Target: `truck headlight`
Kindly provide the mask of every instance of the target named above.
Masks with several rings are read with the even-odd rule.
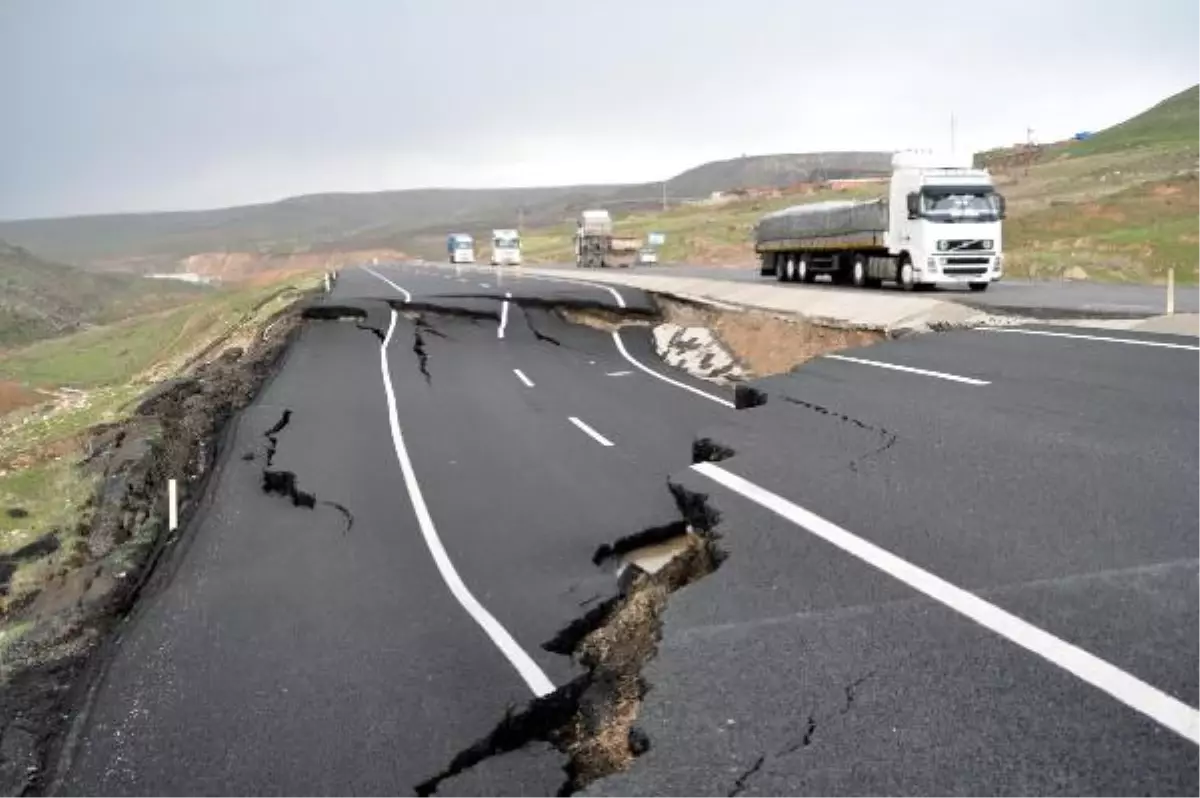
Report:
[[[989,250],[993,248],[994,240],[983,240],[982,245],[984,249]]]
[[[937,243],[937,249],[940,251],[945,251],[949,249],[949,242],[945,240],[939,240]]]

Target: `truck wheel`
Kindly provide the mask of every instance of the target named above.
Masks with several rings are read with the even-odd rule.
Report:
[[[805,283],[814,283],[816,275],[812,271],[809,265],[809,255],[801,255],[796,267],[796,274],[795,279]]]
[[[852,265],[852,281],[854,286],[859,287],[864,287],[868,285],[867,268],[866,258],[861,255],[856,255]]]
[[[986,291],[990,284],[986,282],[970,282],[969,285],[970,290],[974,292],[981,292]]]
[[[897,275],[896,280],[903,290],[908,291],[915,291],[915,274],[911,261],[907,258],[903,258],[899,263],[897,270]]]
[[[794,261],[791,255],[785,257],[777,256],[776,263],[776,277],[779,282],[787,282],[791,281],[794,268]]]

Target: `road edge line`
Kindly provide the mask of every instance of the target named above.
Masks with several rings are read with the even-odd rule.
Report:
[[[455,569],[441,541],[419,486],[411,460],[405,446],[399,422],[396,398],[392,385],[387,353],[398,319],[398,313],[393,307],[388,330],[380,347],[381,371],[387,401],[392,439],[407,491],[423,537],[439,572],[450,591],[463,608],[482,629],[509,661],[537,697],[543,697],[553,692],[556,688],[546,675],[503,626],[472,594]]]
[[[412,298],[412,294],[406,289],[400,286],[388,278],[378,273],[369,267],[365,266],[360,267],[367,272],[390,286],[394,289],[403,294],[406,303],[411,302]]]
[[[1168,342],[1143,340],[1135,339],[1050,331],[1010,328],[978,328],[983,331],[990,332],[1009,332],[1029,335],[1109,342],[1152,347],[1193,351],[1200,351],[1200,345],[1180,344]]]
[[[821,355],[821,358],[853,363],[924,376],[976,386],[984,386],[991,385],[990,381],[956,375],[948,373],[880,361],[833,354]]]
[[[1046,660],[1194,743],[1200,744],[1200,711],[1090,653],[911,563],[778,495],[712,463],[704,462],[690,467],[698,473],[787,520],[935,601]]]
[[[646,366],[631,356],[625,347],[618,330],[612,330],[612,336],[613,340],[620,354],[629,362],[641,370],[665,382],[735,410],[735,403],[710,394],[697,388],[678,381],[661,374]]]

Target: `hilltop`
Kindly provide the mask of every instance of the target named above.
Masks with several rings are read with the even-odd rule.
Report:
[[[367,193],[321,194],[294,197],[273,203],[207,211],[110,215],[0,222],[0,236],[48,258],[100,270],[153,271],[175,269],[181,259],[197,254],[239,252],[267,258],[304,253],[377,249],[419,250],[433,241],[439,251],[450,229],[482,230],[502,226],[555,224],[586,206],[609,206],[620,210],[652,207],[661,202],[663,183],[656,183],[488,189],[420,189]],[[666,192],[671,199],[698,197],[743,186],[783,186],[816,178],[870,176],[888,172],[890,154],[852,152],[751,156],[701,165],[666,180]]]
[[[0,241],[0,349],[75,331],[94,324],[102,324],[150,310],[178,305],[203,294],[203,289],[180,283],[158,281],[124,275],[93,274],[74,267],[42,260],[24,249]]]

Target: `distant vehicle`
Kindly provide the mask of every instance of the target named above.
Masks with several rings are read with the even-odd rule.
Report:
[[[966,283],[973,291],[982,291],[1002,276],[1001,228],[1006,206],[986,169],[973,169],[969,160],[911,152],[895,154],[888,198],[865,202],[833,201],[791,207],[763,216],[755,228],[755,248],[761,259],[760,273],[785,281],[813,282],[818,274],[828,274],[834,282],[875,288],[887,279],[913,291],[942,283]]]
[[[521,265],[521,247],[519,231],[511,229],[497,229],[492,231],[491,252],[491,265]]]
[[[614,235],[612,218],[607,210],[584,210],[578,221],[574,241],[576,266],[580,268],[602,268],[616,266],[627,267],[644,244],[641,238]]]
[[[469,234],[457,233],[448,236],[447,243],[448,256],[451,263],[474,263],[475,259],[473,238]]]
[[[635,265],[652,265],[658,263],[658,254],[656,249],[652,247],[644,247],[638,251],[635,261]]]

